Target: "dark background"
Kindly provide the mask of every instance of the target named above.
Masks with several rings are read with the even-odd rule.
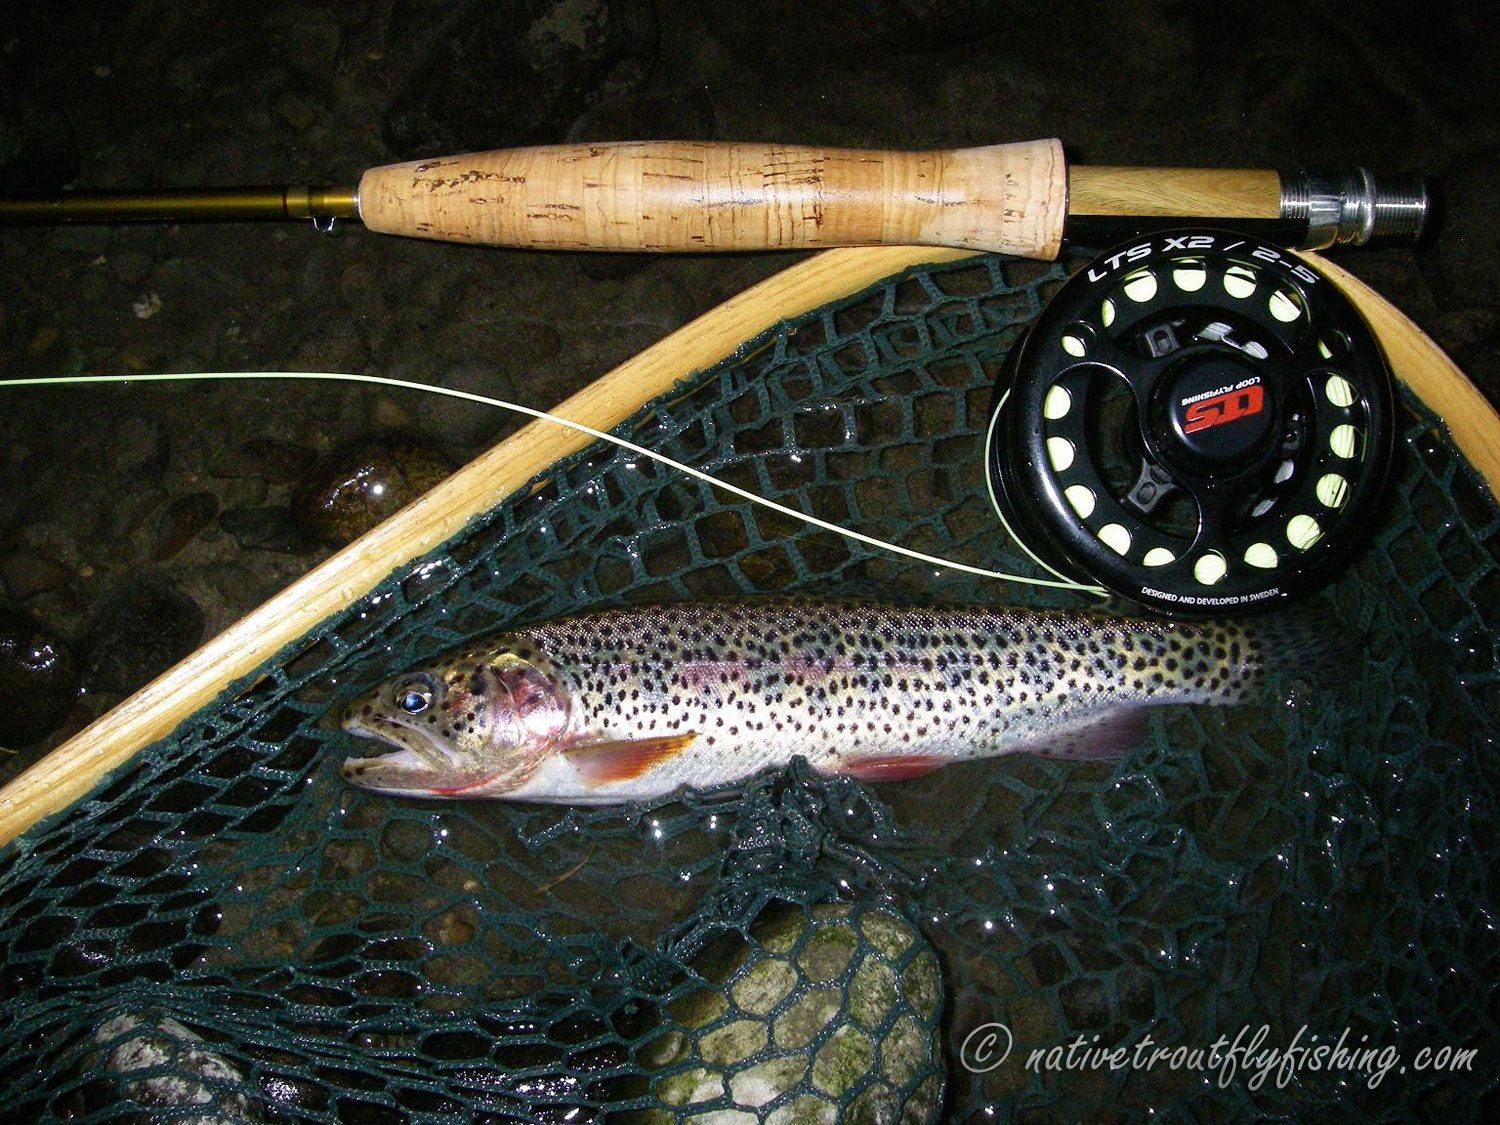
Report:
[[[364,167],[411,157],[556,140],[696,137],[893,148],[952,147],[1058,135],[1076,163],[1279,167],[1363,165],[1435,176],[1444,193],[1444,225],[1423,248],[1345,253],[1339,258],[1427,329],[1497,401],[1497,212],[1491,183],[1500,155],[1492,17],[1465,3],[984,3],[977,0],[881,0],[697,3],[690,0],[382,0],[348,3],[63,2],[8,6],[0,26],[0,186],[45,188],[354,182]],[[0,375],[273,369],[352,371],[420,379],[548,407],[684,322],[797,259],[788,254],[645,259],[479,249],[376,236],[352,224],[323,236],[306,226],[245,224],[0,230]],[[201,385],[0,391],[0,645],[37,627],[70,652],[87,691],[54,740],[311,567],[339,536],[291,515],[320,458],[334,457],[333,480],[370,459],[347,444],[365,437],[401,455],[373,465],[396,483],[424,484],[441,461],[458,465],[517,425],[510,417],[441,399],[339,386]],[[14,668],[0,672],[0,746],[30,739],[26,720],[71,689]]]

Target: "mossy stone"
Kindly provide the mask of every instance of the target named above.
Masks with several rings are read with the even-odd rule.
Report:
[[[731,989],[731,996],[736,1006],[746,1014],[763,1016],[768,1014],[791,994],[799,979],[796,971],[789,962],[775,957],[769,957],[751,965],[734,983]]]
[[[837,1026],[815,1055],[811,1070],[812,1083],[819,1091],[837,1097],[856,1087],[860,1081],[872,1068],[875,1058],[875,1045],[869,1037],[852,1024],[845,1023]]]
[[[772,1112],[766,1119],[766,1125],[839,1125],[839,1108],[837,1103],[812,1095],[802,1095]]]
[[[941,991],[940,976],[935,955],[930,950],[924,950],[915,957],[901,973],[902,999],[910,1005],[920,1019],[927,1021],[935,1020],[941,1004]]]
[[[841,925],[818,925],[813,929],[797,956],[797,965],[809,980],[817,982],[831,981],[839,977],[853,958],[858,942],[858,933],[849,928]]]
[[[826,1026],[837,1019],[843,998],[842,991],[836,986],[824,986],[801,994],[775,1021],[774,1040],[778,1047],[786,1049],[799,1049],[807,1045]]]
[[[807,1070],[806,1054],[795,1053],[777,1056],[735,1073],[729,1080],[730,1095],[736,1103],[754,1108],[762,1107],[801,1081]]]
[[[722,1096],[725,1091],[725,1081],[721,1072],[702,1067],[697,1067],[664,1077],[656,1086],[656,1096],[663,1104],[671,1106],[684,1106],[712,1101]]]
[[[917,1063],[930,1051],[936,1051],[939,1047],[935,1030],[926,1031],[908,1014],[897,1019],[881,1043],[881,1074],[895,1087],[906,1087],[919,1073]]]
[[[653,1125],[722,1125],[754,1120],[771,1104],[777,1107],[764,1117],[766,1125],[921,1125],[938,1120],[943,1074],[939,1026],[941,987],[936,957],[912,924],[886,907],[826,903],[809,908],[772,907],[745,932],[733,929],[709,945],[693,966],[701,984],[668,1008],[675,1027],[648,1045],[639,1056],[644,1065],[667,1069],[654,1084],[659,1106],[631,1119]]]
[[[896,974],[890,964],[874,957],[865,957],[856,969],[850,984],[848,1002],[851,1016],[860,1025],[870,1031],[878,1030],[897,1003]]]
[[[740,1019],[717,1028],[699,1037],[697,1044],[698,1052],[705,1062],[712,1064],[725,1065],[743,1061],[762,1049],[767,1044],[767,1027],[763,1021],[754,1019]]]

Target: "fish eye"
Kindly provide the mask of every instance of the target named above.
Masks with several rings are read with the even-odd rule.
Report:
[[[433,704],[434,693],[430,684],[424,679],[411,679],[398,684],[394,690],[393,698],[395,706],[407,714],[416,715],[423,713]]]

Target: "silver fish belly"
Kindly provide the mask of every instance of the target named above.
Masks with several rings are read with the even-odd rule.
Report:
[[[801,755],[819,772],[879,780],[914,776],[950,762],[1025,750],[1072,758],[1107,756],[1129,748],[1131,722],[1145,707],[1173,703],[1231,704],[1247,699],[1268,656],[1266,643],[1240,625],[1134,620],[1089,614],[982,607],[895,607],[869,603],[761,599],[608,610],[508,631],[385,682],[346,708],[344,729],[398,746],[396,753],[346,761],[345,776],[353,784],[405,795],[583,803],[609,803],[731,783]]]

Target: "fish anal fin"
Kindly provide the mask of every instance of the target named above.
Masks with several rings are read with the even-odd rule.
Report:
[[[1145,740],[1145,716],[1147,708],[1143,706],[1128,706],[1114,710],[1087,724],[1060,735],[1040,740],[1021,749],[1038,756],[1067,761],[1115,759],[1138,747]]]
[[[833,772],[865,781],[876,782],[900,780],[922,776],[935,770],[948,763],[949,759],[933,755],[915,754],[894,755],[865,755],[842,758]]]
[[[697,732],[641,739],[585,743],[569,748],[566,752],[567,759],[591,786],[638,778],[655,766],[675,756],[697,739]]]

